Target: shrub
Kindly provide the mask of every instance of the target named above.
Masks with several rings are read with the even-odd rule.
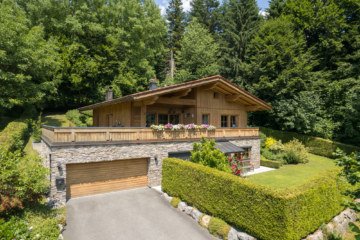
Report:
[[[267,138],[266,142],[265,143],[265,147],[268,148],[277,142],[276,141],[276,140],[272,138]]]
[[[287,163],[290,164],[306,163],[309,162],[309,158],[308,153],[309,153],[309,149],[304,146],[298,139],[293,139],[293,140],[289,142],[284,145],[284,152],[287,153],[283,156]]]
[[[223,237],[222,239],[228,239],[228,233],[230,229],[230,226],[224,221],[218,218],[212,217],[210,220],[209,225],[209,229],[210,233],[214,235],[216,238],[219,235]]]
[[[283,143],[287,143],[295,138],[305,145],[305,147],[309,148],[309,152],[317,155],[324,156],[330,158],[335,158],[332,154],[338,148],[342,149],[346,154],[350,154],[353,152],[360,152],[360,147],[353,146],[340,143],[329,140],[309,136],[301,134],[290,132],[274,130],[268,128],[260,127],[260,131],[268,136],[273,138],[277,140],[282,140]]]
[[[28,135],[28,124],[18,121],[14,121],[10,123],[9,123],[5,129],[0,133],[0,147],[4,148],[10,151],[22,150],[24,146],[24,141],[25,139]]]
[[[69,110],[66,114],[67,119],[77,126],[78,127],[83,127],[92,126],[92,119],[93,113],[91,110],[87,111],[84,111],[81,113],[76,109],[72,110]]]
[[[265,157],[260,157],[260,165],[263,166],[273,168],[280,168],[282,166],[282,162],[278,161],[273,161],[263,158]]]
[[[281,190],[276,190],[215,169],[190,162],[172,158],[165,158],[162,164],[162,189],[171,196],[178,197],[190,205],[195,206],[202,212],[217,217],[257,238],[268,240],[280,240],[301,239],[318,229],[321,223],[329,221],[344,209],[343,202],[344,196],[340,193],[348,189],[355,188],[348,183],[340,181],[337,175],[340,171],[339,167],[315,176],[304,184]]]
[[[179,203],[182,201],[178,198],[177,197],[173,197],[171,201],[171,205],[175,208],[177,208]]]
[[[265,148],[265,144],[267,139],[267,137],[264,133],[260,132],[259,131],[260,141],[260,147],[261,149]]]
[[[190,161],[196,163],[213,168],[215,168],[221,171],[231,173],[228,160],[224,153],[222,153],[219,149],[215,149],[216,144],[214,140],[209,140],[211,141],[206,140],[203,136],[200,143],[193,142],[193,149],[191,152],[191,156]]]
[[[49,181],[45,178],[51,171],[42,165],[42,159],[38,157],[22,157],[20,152],[12,153],[4,149],[0,149],[0,198],[1,202],[0,209],[0,217],[7,217],[15,211],[27,206],[31,205],[37,202],[42,198],[42,194],[46,191],[49,185]]]
[[[7,222],[5,222],[4,219],[0,219],[0,239],[30,239],[31,232],[28,229],[25,221],[21,220],[17,220],[13,217]]]
[[[269,147],[270,148],[268,149],[276,154],[278,154],[284,150],[284,146],[281,141],[280,139],[279,141],[277,141]]]

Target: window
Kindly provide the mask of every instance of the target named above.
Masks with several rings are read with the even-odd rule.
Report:
[[[214,99],[218,99],[219,98],[219,94],[215,92],[214,93]]]
[[[169,115],[169,123],[174,125],[175,124],[179,124],[179,115]]]
[[[221,116],[221,127],[228,127],[228,116]]]
[[[209,115],[207,113],[206,115],[202,115],[202,124],[206,124],[209,125],[210,123]]]
[[[164,125],[169,123],[168,120],[168,114],[158,114],[158,124],[160,125]]]
[[[244,148],[245,152],[242,153],[243,159],[250,159],[251,157],[251,148]]]
[[[236,127],[236,118],[238,117],[234,116],[231,116],[230,119],[230,127]]]
[[[148,113],[147,115],[146,113],[146,127],[150,127],[151,125],[155,125],[155,114]]]

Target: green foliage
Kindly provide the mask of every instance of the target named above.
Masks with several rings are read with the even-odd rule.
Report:
[[[272,138],[267,138],[266,142],[265,143],[265,147],[268,148],[277,142],[276,141],[276,140]]]
[[[79,112],[79,110],[75,109],[73,110],[69,110],[66,114],[67,119],[73,123],[74,123],[76,127],[91,127],[92,125],[92,118],[93,114],[92,110]]]
[[[181,0],[171,0],[169,3],[168,9],[166,9],[166,12],[168,24],[168,28],[169,28],[168,32],[169,48],[173,51],[174,55],[179,49],[180,51],[182,46],[181,42],[185,29],[186,24],[185,19],[185,13],[184,13]]]
[[[203,136],[200,143],[193,142],[193,150],[191,150],[191,156],[190,161],[196,163],[223,171],[228,173],[232,173],[231,172],[229,165],[228,158],[220,150],[215,148],[216,144],[214,140],[209,140],[211,141],[206,140]]]
[[[32,135],[34,139],[35,142],[40,142],[41,140],[42,130],[41,125],[42,113],[40,113],[38,117],[38,120],[33,122],[32,127]]]
[[[0,147],[4,148],[10,151],[22,150],[24,146],[24,141],[27,136],[28,132],[28,124],[25,123],[18,120],[9,123],[5,129],[0,133]]]
[[[22,157],[19,151],[13,153],[1,148],[0,151],[0,182],[2,183],[0,186],[0,198],[5,201],[0,206],[0,217],[4,217],[16,210],[20,208],[28,206],[37,202],[42,198],[42,194],[46,191],[49,186],[49,181],[45,178],[51,171],[42,165],[43,160],[38,157]],[[9,206],[7,202],[14,202],[15,200],[21,204],[13,204]]]
[[[192,7],[189,13],[189,15],[193,18],[191,19],[196,18],[198,22],[202,24],[213,36],[216,36],[218,31],[220,30],[219,22],[220,20],[220,10],[219,5],[220,5],[219,1],[215,0],[195,0],[190,2],[191,7]]]
[[[284,146],[281,141],[280,139],[278,142],[277,140],[274,144],[270,145],[269,150],[277,154],[283,151],[284,151]]]
[[[343,239],[342,235],[335,230],[334,232],[331,232],[330,228],[325,224],[323,222],[320,227],[321,231],[322,231],[324,240],[343,240]],[[349,225],[354,224],[350,222]]]
[[[29,231],[25,221],[21,220],[19,220],[13,217],[7,222],[4,221],[4,219],[0,219],[0,235],[1,239],[29,239],[31,234],[31,232]]]
[[[228,233],[230,229],[230,226],[224,221],[218,218],[212,217],[210,220],[209,225],[209,229],[210,233],[214,235],[215,237],[222,236],[222,239],[228,240]]]
[[[265,144],[267,140],[267,136],[262,132],[259,132],[260,140],[260,147],[261,149],[265,148]]]
[[[288,164],[292,164],[305,163],[309,162],[309,158],[308,153],[309,153],[309,149],[304,146],[299,140],[294,138],[293,140],[285,144],[284,143],[283,149],[286,154],[285,153],[284,158]]]
[[[173,197],[171,201],[171,205],[175,208],[177,208],[179,203],[182,201],[178,198],[177,197]]]
[[[26,17],[26,13],[15,1],[5,0],[0,5],[0,40],[0,61],[2,66],[0,72],[0,113],[5,109],[10,109],[14,106],[19,105],[30,105],[37,104],[46,99],[50,99],[55,90],[59,82],[56,77],[56,72],[59,66],[57,47],[53,38],[45,39],[45,33],[42,26],[29,27],[29,21]]]
[[[177,62],[180,66],[175,73],[175,81],[180,82],[184,82],[192,80],[204,78],[210,76],[219,74],[219,56],[220,52],[218,43],[216,43],[211,35],[207,29],[206,29],[194,18],[190,24],[186,28],[183,38],[181,42],[182,47],[180,51],[179,49],[175,57]]]
[[[260,165],[263,166],[273,168],[277,168],[277,169],[281,167],[282,165],[282,163],[278,161],[272,161],[267,159],[263,157],[260,157]]]
[[[189,204],[195,206],[204,213],[217,217],[257,238],[274,240],[301,239],[317,229],[324,222],[329,222],[336,215],[344,209],[342,205],[344,196],[340,192],[353,187],[347,183],[340,181],[336,175],[340,172],[338,168],[319,174],[303,184],[283,190],[275,190],[215,169],[179,159],[168,158],[163,160],[162,173],[162,189],[172,196],[178,197]]]
[[[285,9],[286,6],[285,1],[285,0],[270,0],[269,3],[269,8],[265,9],[266,14],[267,12],[266,18],[269,19],[275,19],[281,16],[281,15]]]
[[[351,152],[358,151],[360,152],[360,147],[357,147],[336,142],[320,138],[313,137],[292,132],[281,131],[269,129],[270,128],[260,127],[260,131],[268,136],[278,140],[282,140],[283,143],[287,143],[295,138],[297,139],[308,148],[309,148],[309,152],[317,155],[324,156],[329,158],[333,158],[332,153],[336,151],[338,147],[346,153],[350,154]]]

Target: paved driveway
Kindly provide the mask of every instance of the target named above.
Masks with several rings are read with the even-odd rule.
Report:
[[[184,213],[179,211],[171,206],[160,193],[150,188],[137,189],[71,199],[67,203],[67,226],[63,234],[66,240],[78,240],[82,239],[91,240],[111,240],[115,239],[134,240],[187,240],[191,239],[202,240],[216,240],[207,230],[203,228],[193,219]]]

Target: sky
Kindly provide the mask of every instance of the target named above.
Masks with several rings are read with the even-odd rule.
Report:
[[[159,7],[161,9],[161,13],[163,16],[166,12],[166,10],[168,3],[171,0],[155,0],[155,2]],[[270,0],[257,0],[258,5],[261,10],[264,11],[266,7],[267,9],[269,5],[268,1]],[[191,0],[182,0],[184,10],[187,11],[191,10],[190,9],[190,4]],[[218,0],[221,2],[222,2],[222,0]]]

